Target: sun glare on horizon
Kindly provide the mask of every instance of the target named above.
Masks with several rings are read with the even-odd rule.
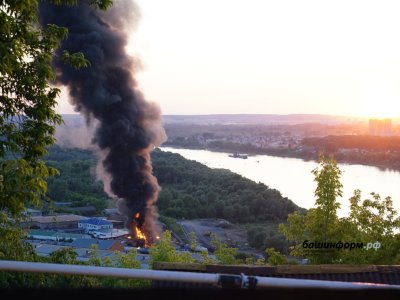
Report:
[[[363,117],[370,118],[377,118],[381,119],[388,118],[400,118],[400,94],[399,90],[396,90],[390,86],[386,84],[376,84],[376,83],[364,88],[362,94],[360,98],[359,107],[359,115]]]

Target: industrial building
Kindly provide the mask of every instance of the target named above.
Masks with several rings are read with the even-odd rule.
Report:
[[[78,238],[91,238],[91,236],[90,235],[82,234],[69,233],[53,231],[43,230],[30,230],[27,235],[28,238],[33,239],[39,240],[56,241],[72,241],[77,239]]]
[[[23,227],[27,227],[39,229],[70,229],[78,227],[78,222],[87,219],[87,217],[77,215],[69,214],[59,214],[61,215],[38,216],[33,216],[27,221],[23,225]]]
[[[90,249],[91,245],[97,245],[97,246],[99,250],[116,251],[124,251],[124,247],[121,243],[120,241],[112,240],[106,240],[90,239],[78,238],[71,243],[71,247],[77,248],[81,248]]]
[[[80,220],[78,223],[78,228],[83,230],[87,232],[94,231],[102,230],[103,229],[111,229],[113,228],[113,224],[110,222],[106,220],[99,218],[89,218],[91,219]]]

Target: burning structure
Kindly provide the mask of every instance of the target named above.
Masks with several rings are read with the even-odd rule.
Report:
[[[88,4],[92,1],[78,1],[77,5],[73,6],[54,5],[49,3],[42,3],[40,7],[40,20],[43,26],[53,24],[68,28],[68,38],[62,41],[61,46],[54,56],[53,63],[57,74],[56,83],[68,87],[70,98],[77,111],[84,115],[87,124],[96,126],[92,142],[99,158],[96,176],[104,182],[104,188],[108,195],[118,201],[118,208],[125,217],[125,226],[131,230],[135,238],[151,241],[158,234],[155,222],[157,215],[155,206],[160,188],[152,172],[150,152],[167,138],[161,123],[161,114],[158,106],[145,100],[134,79],[135,61],[124,51],[127,44],[127,25],[137,18],[137,11],[132,1],[117,1],[112,8],[104,12]],[[76,69],[62,61],[62,54],[65,50],[71,53],[82,52],[90,64],[89,68]]]

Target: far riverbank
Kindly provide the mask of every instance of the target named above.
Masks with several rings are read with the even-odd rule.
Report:
[[[203,147],[195,145],[188,145],[182,146],[168,143],[163,145],[163,147],[169,147],[177,149],[208,150],[207,151],[223,153],[235,153],[233,152],[245,153],[249,155],[266,155],[287,158],[294,158],[301,159],[305,161],[317,161],[319,155],[316,151],[292,149],[288,148],[264,148],[262,149],[240,144],[233,144],[229,147]],[[348,152],[346,153],[338,153],[333,154],[334,159],[339,163],[345,164],[371,166],[376,167],[384,171],[387,170],[400,171],[400,154],[394,154],[360,151]]]

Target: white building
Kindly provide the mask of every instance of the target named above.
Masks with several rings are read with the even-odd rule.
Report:
[[[91,219],[82,220],[78,222],[78,228],[85,230],[87,232],[92,231],[96,231],[104,229],[112,229],[113,227],[112,223],[106,220],[98,218],[89,218]]]

